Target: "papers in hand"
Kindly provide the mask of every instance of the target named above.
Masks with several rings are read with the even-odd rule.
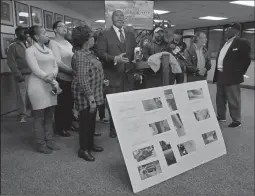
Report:
[[[152,70],[156,73],[160,68],[161,62],[161,58],[162,54],[169,54],[169,62],[171,66],[172,73],[182,73],[182,70],[178,61],[177,60],[171,53],[167,52],[159,52],[161,53],[157,53],[153,55],[148,58],[148,64]]]

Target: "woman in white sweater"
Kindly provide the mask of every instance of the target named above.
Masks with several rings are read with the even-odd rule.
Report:
[[[72,77],[72,73],[71,62],[73,54],[72,50],[72,46],[65,38],[67,31],[66,25],[61,21],[56,21],[53,25],[53,30],[55,33],[55,39],[49,42],[49,47],[52,51],[57,60],[57,64],[59,68],[59,72],[57,76],[57,80],[60,87],[63,91],[58,97],[58,104],[55,110],[55,119],[56,133],[64,137],[71,136],[68,132],[71,128],[73,116],[73,111],[72,113],[74,103],[73,100],[71,90]]]
[[[35,141],[37,146],[37,150],[42,153],[47,154],[51,153],[53,149],[54,150],[60,150],[55,144],[53,140],[53,122],[54,108],[57,104],[57,98],[56,94],[60,93],[57,81],[55,79],[58,72],[58,68],[57,63],[53,54],[51,50],[47,48],[44,44],[49,40],[47,33],[44,28],[37,26],[32,26],[29,30],[30,37],[32,38],[34,42],[32,46],[26,50],[26,58],[28,65],[32,72],[28,80],[28,96],[30,100],[32,106],[34,118],[34,123]],[[57,91],[53,91],[57,89]]]

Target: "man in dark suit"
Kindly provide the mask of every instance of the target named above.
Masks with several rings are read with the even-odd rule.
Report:
[[[241,100],[240,83],[244,82],[243,76],[246,72],[250,64],[251,60],[250,56],[251,48],[250,43],[246,40],[239,37],[241,26],[237,23],[232,23],[227,29],[225,35],[227,40],[224,45],[221,49],[216,62],[216,67],[213,81],[217,83],[216,106],[217,104],[217,117],[219,121],[226,121],[226,105],[228,102],[229,111],[233,122],[228,126],[232,128],[241,126]]]
[[[124,30],[123,26],[124,24],[124,16],[123,11],[117,10],[112,13],[112,19],[113,25],[108,29],[104,30],[98,38],[97,43],[97,54],[99,58],[102,62],[104,67],[105,75],[106,79],[108,79],[110,84],[108,88],[108,93],[117,93],[123,91],[123,85],[125,73],[125,67],[133,61],[134,51],[135,46],[136,48],[136,43],[134,33]],[[116,137],[116,133],[111,115],[110,116],[110,137]]]

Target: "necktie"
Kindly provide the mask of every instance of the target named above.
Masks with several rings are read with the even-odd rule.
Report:
[[[125,39],[123,34],[122,29],[119,29],[120,35],[120,42],[123,43],[125,42]]]

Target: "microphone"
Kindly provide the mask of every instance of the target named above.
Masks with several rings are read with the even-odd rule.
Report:
[[[172,50],[173,55],[182,60],[187,60],[185,56],[180,53],[181,49],[177,46],[176,45],[175,49]]]

